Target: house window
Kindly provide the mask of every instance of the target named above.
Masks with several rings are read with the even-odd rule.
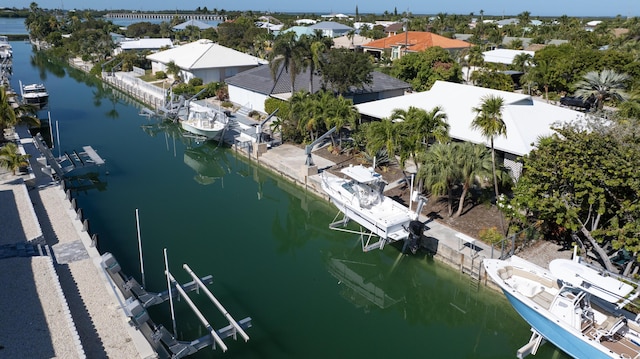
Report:
[[[398,45],[398,47],[392,47],[391,54],[391,59],[393,60],[401,58],[400,57],[400,53],[401,49]]]

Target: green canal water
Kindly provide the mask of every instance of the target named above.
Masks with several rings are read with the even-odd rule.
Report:
[[[151,291],[163,291],[166,285],[163,269],[163,248],[167,248],[171,272],[182,282],[189,279],[181,264],[186,263],[200,276],[211,274],[215,280],[210,289],[237,320],[251,316],[253,325],[248,331],[250,342],[228,340],[228,353],[204,349],[195,358],[514,358],[517,349],[529,340],[530,329],[500,294],[484,288],[474,289],[468,278],[426,256],[402,256],[397,248],[389,246],[382,251],[362,253],[356,236],[331,230],[327,227],[337,212],[333,206],[276,175],[252,163],[228,149],[182,137],[177,126],[138,116],[138,106],[81,73],[35,56],[28,44],[14,41],[14,71],[11,84],[43,82],[50,93],[50,116],[58,126],[62,151],[78,150],[89,144],[107,161],[107,172],[98,186],[75,191],[74,196],[90,222],[91,232],[99,234],[99,250],[112,252],[128,274],[140,279],[136,232],[135,209],[139,209],[147,288]],[[178,338],[192,340],[207,333],[183,301],[176,304]],[[216,329],[228,324],[204,296],[192,295]],[[170,310],[167,304],[151,310],[153,319],[171,329]],[[539,358],[566,357],[549,345],[544,345],[538,353]]]

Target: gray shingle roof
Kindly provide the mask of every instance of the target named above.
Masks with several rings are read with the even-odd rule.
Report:
[[[291,93],[290,75],[280,67],[279,75],[275,87],[270,68],[268,65],[262,65],[255,68],[244,71],[226,79],[225,82],[231,85],[267,95],[271,94]],[[377,71],[372,72],[373,81],[371,85],[365,86],[364,90],[358,90],[354,89],[353,93],[363,93],[378,92],[401,89],[408,89],[412,86],[405,82]],[[306,70],[296,75],[294,91],[305,90],[309,90],[309,72]],[[313,87],[315,93],[322,88],[322,78],[318,75],[313,75]]]

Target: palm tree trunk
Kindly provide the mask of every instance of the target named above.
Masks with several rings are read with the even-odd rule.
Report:
[[[451,187],[449,186],[447,190],[448,194],[448,215],[450,218],[453,214],[453,196]]]
[[[459,202],[457,211],[454,216],[455,219],[461,215],[464,208],[465,201],[466,195],[468,192],[469,185],[465,184],[464,183],[463,188]]]
[[[496,170],[495,152],[493,138],[491,138],[492,161],[492,166],[493,178],[496,202],[498,199],[499,195]]]

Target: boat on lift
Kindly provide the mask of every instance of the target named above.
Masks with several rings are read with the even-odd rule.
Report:
[[[322,188],[330,198],[331,202],[336,206],[343,215],[343,219],[332,223],[330,228],[342,230],[337,226],[340,224],[345,225],[351,219],[366,228],[367,232],[354,232],[367,237],[366,243],[363,236],[362,246],[364,251],[383,248],[385,244],[403,240],[411,240],[416,243],[417,239],[412,237],[422,235],[421,230],[411,230],[417,228],[425,228],[418,225],[417,219],[425,200],[421,198],[415,212],[411,211],[406,207],[383,194],[386,183],[380,174],[375,171],[373,167],[366,167],[362,165],[345,167],[340,171],[345,177],[330,176],[324,171],[321,183]],[[379,238],[377,242],[371,242],[372,238]],[[417,248],[414,242],[413,252]]]
[[[208,140],[212,140],[219,139],[229,123],[229,119],[224,112],[201,104],[195,101],[190,101],[188,105],[188,113],[180,119],[180,122],[182,129],[192,134],[205,137]]]
[[[492,259],[483,259],[483,265],[488,275],[501,289],[514,308],[532,328],[533,335],[528,343],[517,353],[519,358],[529,354],[535,354],[543,340],[547,340],[569,355],[575,358],[640,358],[640,321],[639,316],[626,309],[639,295],[638,284],[627,278],[591,266],[578,260],[556,259],[551,262],[547,270],[515,255],[506,260]]]

